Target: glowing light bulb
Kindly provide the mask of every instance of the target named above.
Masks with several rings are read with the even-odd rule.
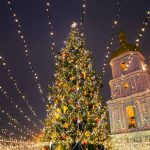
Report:
[[[50,3],[48,2],[45,4],[48,6],[50,6]]]
[[[18,19],[15,19],[15,22],[18,22]]]
[[[116,21],[114,21],[115,26],[117,24],[119,23]]]
[[[144,32],[145,30],[145,28],[143,28],[140,30]]]
[[[83,7],[84,8],[87,6],[84,4]]]

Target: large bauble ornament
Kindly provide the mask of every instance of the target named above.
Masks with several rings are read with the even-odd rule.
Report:
[[[75,117],[74,119],[73,117],[73,121],[76,125],[77,124],[78,118],[79,117]]]
[[[84,140],[80,143],[83,145],[87,145],[88,141],[87,143],[87,140]]]

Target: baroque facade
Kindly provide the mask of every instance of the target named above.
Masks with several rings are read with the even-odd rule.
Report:
[[[120,48],[119,48],[113,52],[112,57],[110,63],[111,66],[113,79],[109,82],[111,91],[111,100],[108,101],[109,114],[110,122],[111,132],[116,149],[121,150],[125,149],[127,150],[134,149],[130,146],[136,147],[136,150],[140,149],[145,150],[150,149],[150,91],[150,74],[149,70],[144,61],[145,60],[144,56],[140,52],[139,48],[132,44],[127,43],[125,35],[123,32],[120,32],[119,35]],[[147,146],[143,149],[142,143],[144,142],[145,144],[149,143],[149,148],[147,144]]]

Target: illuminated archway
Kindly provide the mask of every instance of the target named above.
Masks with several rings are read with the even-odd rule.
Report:
[[[126,109],[127,116],[128,122],[128,127],[131,128],[135,128],[136,127],[136,123],[134,110],[133,106],[127,106]]]
[[[121,71],[126,71],[127,70],[127,66],[125,62],[122,62],[120,65]]]

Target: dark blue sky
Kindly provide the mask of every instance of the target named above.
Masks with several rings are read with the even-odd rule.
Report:
[[[48,91],[46,85],[51,84],[54,71],[53,62],[54,58],[50,49],[50,40],[48,34],[48,21],[45,9],[45,0],[15,0],[14,4],[17,14],[21,20],[22,28],[29,45],[33,64],[40,78],[40,82],[44,90],[46,96]],[[0,54],[5,58],[17,81],[28,98],[30,102],[40,119],[44,120],[46,115],[45,108],[34,82],[25,57],[22,44],[17,34],[16,27],[14,23],[7,4],[5,0],[0,0]],[[93,63],[100,73],[102,68],[103,59],[105,55],[106,46],[108,43],[111,32],[112,20],[113,22],[116,12],[117,0],[88,0],[87,11],[85,22],[85,30],[87,42],[86,47],[92,51]],[[56,51],[59,51],[63,47],[63,43],[70,29],[70,24],[74,21],[79,21],[81,10],[81,0],[54,0],[52,10],[52,16],[56,38]],[[129,42],[134,43],[137,35],[140,29],[145,16],[146,11],[150,8],[150,1],[132,0],[122,0],[120,20],[116,33],[120,30],[126,31],[125,32]],[[7,89],[9,95],[13,97],[17,103],[21,105],[24,110],[30,115],[30,114],[27,108],[20,100],[13,86],[8,79],[7,74],[0,65],[0,84]],[[31,125],[27,123],[7,101],[5,97],[0,94],[0,106],[10,113],[20,121],[33,129]],[[148,26],[141,41],[140,48],[147,59],[150,54],[150,46],[149,42],[150,36],[150,30]],[[103,81],[105,85],[103,89],[103,95],[106,99],[110,97],[108,82],[111,78],[111,72],[110,67],[107,67],[106,74]],[[0,127],[2,128],[7,127],[8,120],[1,113],[0,116],[5,122],[0,121]],[[111,50],[112,51],[118,47],[118,43],[117,34],[115,34],[115,39],[114,44]]]

